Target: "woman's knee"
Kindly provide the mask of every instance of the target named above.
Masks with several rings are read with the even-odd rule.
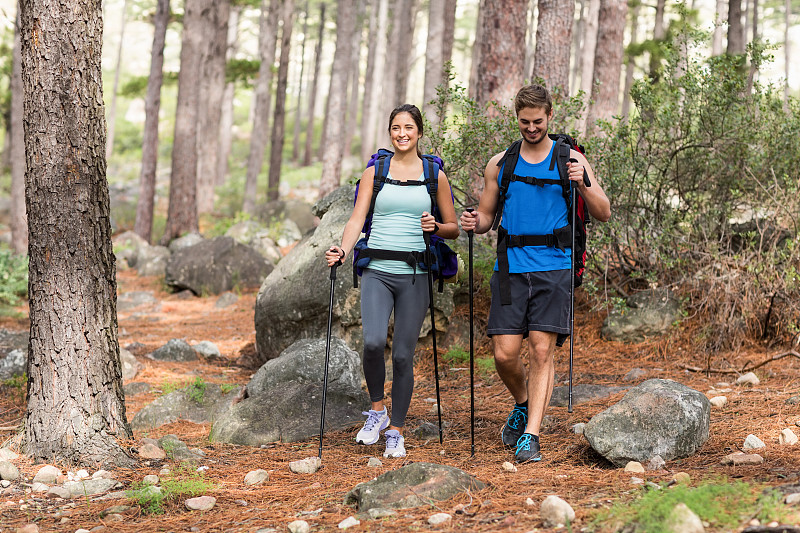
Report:
[[[365,359],[383,358],[386,344],[386,338],[364,338],[364,355]]]

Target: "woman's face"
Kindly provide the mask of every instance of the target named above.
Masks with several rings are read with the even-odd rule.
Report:
[[[393,120],[390,127],[390,138],[395,151],[399,152],[416,151],[416,147],[421,135],[415,121],[409,112],[401,112],[396,115]]]

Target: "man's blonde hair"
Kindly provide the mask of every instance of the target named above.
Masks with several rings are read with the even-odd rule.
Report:
[[[548,116],[552,109],[552,100],[550,94],[546,88],[537,84],[533,84],[522,87],[514,98],[515,111],[517,115],[524,108],[539,108],[543,109]]]

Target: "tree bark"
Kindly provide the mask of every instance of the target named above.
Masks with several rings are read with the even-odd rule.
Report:
[[[622,116],[628,119],[630,111],[631,99],[630,91],[632,87],[634,79],[635,57],[625,53],[626,59],[625,82],[623,93]],[[639,15],[641,4],[636,3],[631,11],[630,32],[630,40],[629,47],[638,43]]]
[[[22,75],[25,98],[26,198],[29,217],[29,281],[30,329],[24,451],[36,462],[57,462],[95,466],[113,464],[128,466],[133,464],[116,439],[133,437],[126,417],[117,332],[115,262],[111,239],[110,211],[105,158],[105,122],[103,106],[101,56],[103,27],[101,5],[98,1],[21,0]]]
[[[392,39],[392,45],[390,49],[395,53],[395,59],[392,63],[395,76],[394,91],[388,94],[393,97],[392,108],[407,102],[408,82],[413,58],[412,49],[414,40],[415,18],[417,7],[417,0],[398,0],[395,4],[395,13],[394,22],[398,33],[397,37]]]
[[[627,10],[627,0],[604,0],[601,4],[598,19],[598,31],[594,65],[594,78],[598,81],[592,91],[592,104],[589,111],[588,128],[593,130],[598,119],[609,120],[619,111],[620,100],[619,95],[620,79],[623,50],[623,41]]]
[[[745,50],[744,38],[742,24],[742,19],[741,0],[729,0],[728,7],[728,38],[726,52],[729,55],[734,55],[743,54]]]
[[[151,242],[156,178],[158,157],[159,116],[161,96],[161,89],[163,82],[163,68],[166,31],[170,14],[170,0],[158,0],[154,17],[154,32],[151,53],[151,62],[145,101],[145,122],[143,134],[142,155],[142,161],[139,180],[139,192],[134,231],[147,242]]]
[[[425,70],[422,111],[431,123],[436,123],[435,108],[431,101],[436,99],[436,88],[442,81],[443,55],[444,32],[445,0],[429,0],[427,43],[425,54]]]
[[[259,57],[261,62],[254,92],[255,105],[246,175],[244,196],[242,209],[245,213],[253,214],[255,210],[258,184],[258,177],[262,169],[264,153],[269,142],[269,120],[271,113],[271,105],[272,69],[274,64],[277,36],[277,29],[279,0],[262,0],[259,22]]]
[[[581,60],[582,38],[584,30],[586,11],[586,0],[580,0],[579,7],[579,13],[573,33],[573,47],[574,59],[572,65],[572,69],[570,81],[570,94],[575,94],[578,89],[578,84],[581,68]]]
[[[12,59],[12,73],[10,83],[11,100],[10,119],[10,151],[11,193],[11,249],[18,254],[28,254],[28,229],[25,200],[25,175],[26,171],[24,129],[23,125],[24,115],[24,99],[21,66],[20,15],[18,10],[14,34],[14,45]]]
[[[388,38],[388,0],[379,0],[378,19],[378,29],[376,47],[376,55],[375,68],[373,72],[373,87],[380,90],[383,81],[387,76],[388,67],[386,63],[387,58]],[[374,106],[371,112],[374,121],[373,130],[374,134],[368,141],[368,146],[373,147],[380,146],[383,136],[382,130],[383,118],[389,114],[391,110],[389,103],[379,98],[373,98],[369,105]]]
[[[340,0],[337,4],[337,33],[331,80],[329,91],[329,111],[341,115],[345,108],[345,96],[351,58],[352,34],[355,29],[355,0]],[[338,187],[340,179],[342,156],[342,144],[337,142],[326,142],[323,147],[323,158],[322,173],[320,183],[320,199]],[[338,120],[328,120],[324,139],[335,139],[339,125]]]
[[[484,21],[484,17],[486,10],[485,5],[488,0],[479,0],[476,29],[472,48],[470,76],[469,81],[469,95],[472,99],[476,98],[478,91],[478,81],[481,55],[481,51],[483,46]]]
[[[215,0],[209,14],[204,20],[206,40],[205,59],[203,63],[198,109],[198,140],[197,199],[198,213],[209,213],[213,211],[214,201],[214,187],[218,181],[217,174],[220,144],[219,136],[223,97],[225,90],[226,58],[231,0]]]
[[[374,102],[375,98],[373,95],[375,84],[376,45],[378,32],[378,22],[379,0],[369,0],[370,6],[368,41],[367,63],[365,72],[364,93],[362,103],[361,134],[361,160],[366,161],[374,151],[373,140],[375,136],[374,130],[376,122],[375,115],[377,108]]]
[[[213,0],[187,0],[185,5],[184,26],[180,59],[180,69],[178,79],[178,90],[172,160],[171,180],[166,228],[160,243],[165,244],[187,232],[198,232],[197,187],[197,155],[199,87],[201,83],[200,74],[204,60],[204,40],[208,37],[202,33],[204,27],[203,20],[210,16]]]
[[[234,113],[235,81],[228,81],[225,87],[221,112],[219,135],[219,156],[217,164],[217,185],[223,185],[227,179],[229,168],[229,161],[233,139]],[[234,58],[239,44],[238,37],[240,20],[243,7],[239,5],[232,5],[229,18],[226,58],[226,63]]]
[[[285,109],[288,80],[288,67],[290,60],[291,38],[294,21],[294,0],[284,0],[281,49],[276,96],[275,113],[271,138],[270,167],[269,165],[267,198],[270,202],[279,198],[279,188],[282,160],[282,155],[285,138]]]
[[[126,13],[128,0],[123,0],[120,31],[116,62],[111,105],[109,110],[108,131],[106,150],[106,159],[109,160],[113,152],[113,148],[115,135],[116,109],[117,98],[122,62],[122,53],[124,36],[124,32],[126,24]]]
[[[726,5],[726,0],[716,0],[714,29],[712,39],[712,56],[719,56],[723,51],[723,36],[725,16],[723,12]]]
[[[477,79],[476,99],[479,104],[485,104],[491,101],[495,101],[504,106],[510,106],[512,99],[523,83],[524,75],[524,59],[521,55],[525,49],[526,26],[528,7],[528,0],[502,0],[500,1],[489,1],[481,5],[483,28]]]
[[[538,0],[538,17],[534,66],[531,78],[542,78],[550,91],[567,96],[569,89],[569,78],[570,56],[575,4],[574,0]]]
[[[309,0],[306,0],[305,5],[302,32],[303,36],[301,45],[300,60],[300,69],[294,118],[294,125],[292,149],[292,161],[299,162],[301,124],[302,112],[302,104],[303,88],[306,62],[305,57],[305,52],[308,33]]]
[[[320,17],[317,42],[315,50],[314,63],[314,69],[311,86],[309,92],[308,118],[306,126],[306,141],[303,163],[306,167],[311,164],[313,149],[315,114],[317,95],[317,89],[320,76],[321,66],[321,57],[324,34],[325,17],[326,3],[320,3]]]
[[[444,21],[444,26],[442,55],[443,63],[442,68],[444,69],[445,64],[451,61],[454,44],[457,0],[445,0]],[[449,79],[443,75],[442,82],[446,88],[449,84]]]

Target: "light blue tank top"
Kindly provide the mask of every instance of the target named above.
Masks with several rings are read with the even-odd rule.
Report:
[[[501,224],[512,235],[542,235],[551,234],[554,230],[568,225],[568,214],[561,184],[532,185],[517,181],[512,181],[507,190]],[[571,249],[566,247],[564,252],[554,247],[542,246],[508,247],[509,273],[537,272],[570,269]],[[553,156],[553,142],[550,153],[545,160],[537,164],[531,164],[519,156],[514,173],[519,176],[559,180],[560,176],[556,165],[550,171],[550,161]],[[502,178],[503,168],[501,168],[498,177],[498,185]],[[497,262],[494,269],[498,270]]]
[[[385,183],[376,198],[371,231],[368,244],[371,249],[380,249],[400,251],[425,251],[425,246],[420,218],[423,212],[431,210],[431,200],[426,186],[422,185],[403,186]],[[400,261],[372,259],[367,268],[395,274],[413,274],[414,270],[404,262]],[[419,181],[424,181],[424,174],[420,176]],[[392,179],[390,173],[388,178]]]

